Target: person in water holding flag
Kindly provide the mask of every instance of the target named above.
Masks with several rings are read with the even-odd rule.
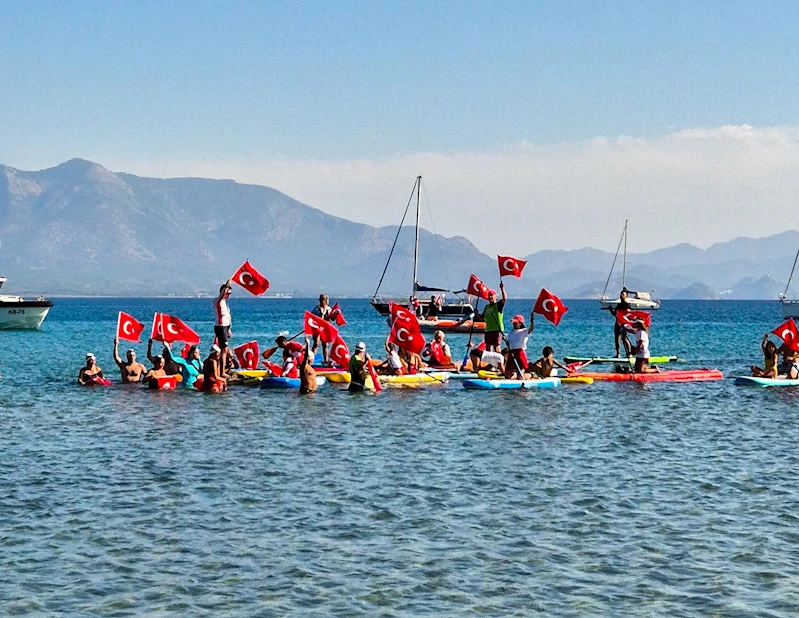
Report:
[[[128,349],[126,353],[126,361],[122,360],[119,355],[119,338],[114,338],[113,357],[115,362],[119,368],[121,376],[122,382],[127,383],[136,383],[140,382],[142,378],[147,371],[146,367],[141,363],[136,360],[136,351],[132,348]]]

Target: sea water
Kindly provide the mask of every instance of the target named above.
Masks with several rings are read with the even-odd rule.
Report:
[[[330,384],[311,396],[239,387],[217,396],[188,391],[158,392],[135,386],[80,388],[75,381],[86,352],[94,352],[109,377],[119,379],[110,353],[119,309],[147,322],[156,310],[179,316],[200,333],[206,350],[213,334],[211,301],[195,299],[59,299],[39,332],[0,332],[0,615],[146,616],[531,616],[795,616],[799,610],[799,492],[797,488],[798,390],[735,387],[732,381],[678,384],[599,383],[542,391],[466,392],[459,382],[355,396]],[[728,376],[748,373],[749,364],[762,363],[761,336],[782,322],[777,302],[673,302],[654,314],[651,339],[652,354],[677,354],[687,362],[674,368],[718,367]],[[592,301],[573,301],[558,328],[539,317],[527,351],[533,359],[544,345],[552,345],[559,357],[613,354],[613,320]],[[235,296],[231,301],[234,345],[254,339],[267,348],[279,331],[297,332],[313,300],[265,300]],[[352,349],[361,339],[377,357],[389,328],[364,300],[340,300],[349,324],[340,330]],[[513,300],[504,313],[529,315],[532,302]],[[466,336],[449,336],[455,356],[463,353]],[[146,346],[134,345],[143,359]]]

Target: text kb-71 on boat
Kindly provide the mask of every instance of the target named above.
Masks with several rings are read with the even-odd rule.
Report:
[[[19,296],[0,294],[0,329],[6,330],[13,329],[38,329],[54,304],[40,296],[35,300],[26,300]],[[8,278],[0,276],[0,289]]]
[[[420,285],[418,281],[420,200],[421,182],[422,177],[418,176],[416,180],[382,273],[371,302],[376,311],[384,316],[390,315],[389,306],[389,301],[405,306],[408,302],[408,298],[381,298],[378,294],[387,271],[405,220],[414,197],[416,198],[416,206],[412,295],[418,303],[420,317],[436,317],[440,316],[455,317],[464,317],[474,313],[474,308],[464,295],[466,290],[451,290],[439,287],[432,287]],[[446,296],[448,292],[456,295],[457,301],[447,301]],[[422,298],[419,294],[431,294],[426,298]]]
[[[653,300],[649,292],[633,291],[626,288],[627,239],[628,225],[628,221],[625,220],[624,228],[614,258],[600,301],[601,310],[615,308],[620,301],[620,297],[610,298],[607,296],[607,292],[618,256],[623,246],[623,258],[622,289],[627,292],[627,301],[631,310],[644,310],[648,311],[660,309],[660,300]]]

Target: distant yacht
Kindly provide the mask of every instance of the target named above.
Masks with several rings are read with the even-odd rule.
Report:
[[[0,294],[0,329],[38,329],[41,324],[54,304],[40,296],[35,300],[26,300],[19,296]],[[0,276],[0,288],[7,281],[6,277]]]
[[[645,310],[649,311],[659,309],[661,304],[659,300],[652,299],[650,293],[646,292],[627,290],[626,285],[627,241],[628,221],[625,220],[623,231],[600,301],[600,306],[602,310],[609,309],[614,309],[620,301],[619,297],[613,298],[607,296],[607,290],[612,277],[616,262],[623,245],[622,289],[627,292],[627,301],[631,310]]]
[[[799,249],[797,252],[785,290],[780,296],[780,300],[782,307],[784,318],[799,318],[799,300],[789,298],[788,293],[794,274],[797,263],[799,259]]]

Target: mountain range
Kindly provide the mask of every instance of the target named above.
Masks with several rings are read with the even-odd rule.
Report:
[[[56,295],[211,295],[247,258],[271,280],[270,292],[312,297],[322,290],[341,298],[373,295],[398,230],[397,226],[375,227],[342,219],[301,203],[275,189],[223,180],[192,178],[157,179],[112,172],[95,162],[75,159],[42,171],[23,171],[0,164],[0,273],[9,277],[9,292]],[[703,249],[686,243],[627,256],[626,287],[653,292],[658,298],[741,299],[772,299],[783,291],[799,242],[799,232],[792,230],[766,238],[738,238]],[[512,296],[531,297],[543,286],[565,298],[594,298],[602,294],[615,252],[585,248],[567,251],[547,250],[530,253],[523,279],[505,282]],[[493,287],[497,280],[496,258],[482,253],[464,237],[447,237],[420,230],[419,280],[423,285],[462,289],[473,271]],[[383,295],[408,296],[412,284],[413,228],[404,226],[379,292]],[[621,286],[621,255],[607,290],[615,294]],[[602,244],[615,247],[616,239],[598,239]],[[403,205],[397,205],[397,220],[401,217]]]

